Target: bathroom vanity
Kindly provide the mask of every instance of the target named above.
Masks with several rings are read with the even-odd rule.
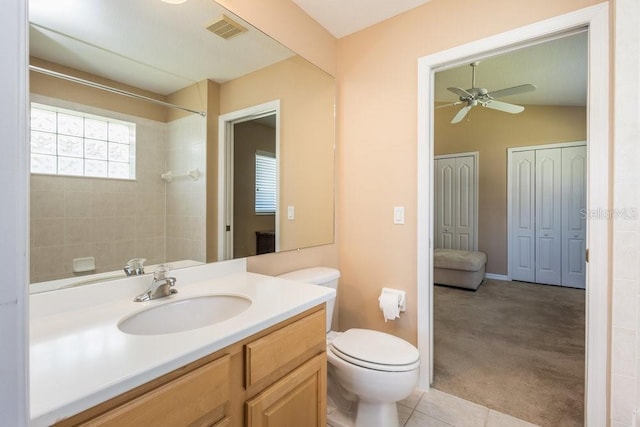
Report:
[[[334,290],[246,272],[243,259],[175,271],[179,293],[168,298],[142,303],[134,303],[132,298],[149,283],[150,277],[129,278],[95,287],[88,286],[32,296],[31,333],[31,395],[32,425],[118,425],[284,426],[289,425],[326,426],[325,302],[336,294]],[[251,300],[251,305],[239,314],[211,325],[179,332],[149,335],[123,333],[118,325],[133,313],[165,304],[212,295],[237,296]]]

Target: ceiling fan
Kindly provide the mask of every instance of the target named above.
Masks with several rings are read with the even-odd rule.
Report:
[[[472,67],[472,87],[466,90],[456,87],[446,88],[455,94],[459,97],[459,101],[452,103],[435,107],[441,108],[465,104],[452,119],[451,123],[454,124],[462,121],[469,111],[474,107],[478,105],[489,108],[513,114],[519,113],[523,111],[525,107],[496,100],[496,98],[528,92],[536,90],[536,86],[532,84],[525,84],[490,92],[484,88],[479,88],[475,87],[475,80],[476,68],[480,62],[474,62],[469,65]]]

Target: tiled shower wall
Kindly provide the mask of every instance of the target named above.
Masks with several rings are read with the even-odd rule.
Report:
[[[31,283],[74,276],[72,266],[73,258],[96,257],[96,272],[121,270],[128,260],[135,257],[147,258],[147,264],[164,262],[166,253],[165,224],[165,184],[160,177],[165,168],[166,154],[167,124],[46,98],[33,96],[34,101],[111,117],[136,123],[137,132],[136,149],[137,168],[135,181],[92,178],[32,175],[30,196],[31,210]]]
[[[167,261],[190,260],[205,262],[206,236],[206,119],[198,115],[193,114],[181,119],[168,123],[167,155],[167,169],[176,175],[184,175],[191,171],[197,170],[200,176],[198,180],[188,177],[175,178],[166,185],[167,197],[166,213],[167,217],[166,252]]]
[[[613,272],[611,348],[611,427],[640,427],[640,416],[637,412],[640,407],[640,191],[640,101],[640,34],[638,30],[640,23],[640,3],[636,0],[616,0],[615,5],[615,97],[614,139],[613,236]]]

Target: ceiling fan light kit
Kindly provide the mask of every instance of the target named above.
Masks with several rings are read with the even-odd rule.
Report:
[[[456,114],[452,119],[451,124],[458,123],[464,119],[472,108],[478,105],[499,111],[515,114],[524,111],[524,107],[519,105],[498,101],[495,98],[513,95],[532,91],[536,90],[536,86],[532,84],[525,84],[490,92],[485,88],[475,86],[477,62],[470,63],[472,70],[472,87],[466,90],[456,87],[450,87],[446,89],[455,94],[459,97],[459,101],[439,106],[435,108],[447,107],[465,104]]]

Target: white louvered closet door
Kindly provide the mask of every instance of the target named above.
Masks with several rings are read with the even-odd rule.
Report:
[[[509,234],[511,251],[510,262],[511,279],[530,282],[535,282],[535,155],[535,151],[513,152],[511,159],[511,183],[512,189],[511,202],[511,229]]]
[[[476,163],[475,156],[464,156],[439,158],[435,160],[435,209],[436,217],[435,226],[436,248],[456,249],[473,251],[478,249],[475,234],[477,210],[476,205]]]
[[[562,182],[561,178],[562,166],[561,149],[550,149],[546,150],[536,150],[536,190],[535,207],[536,229],[535,249],[536,259],[536,283],[560,285],[562,277],[562,243],[561,239],[562,231],[561,222],[562,218],[561,201]]]
[[[584,210],[586,206],[586,146],[562,148],[562,285],[584,289],[586,278],[586,265],[585,261],[586,243],[586,223]]]
[[[511,153],[510,194],[511,223],[509,233],[509,244],[510,248],[509,263],[511,279],[536,283],[585,288],[585,268],[586,223],[584,217],[586,190],[586,146],[575,146],[548,149],[535,149],[524,151],[515,151]]]

